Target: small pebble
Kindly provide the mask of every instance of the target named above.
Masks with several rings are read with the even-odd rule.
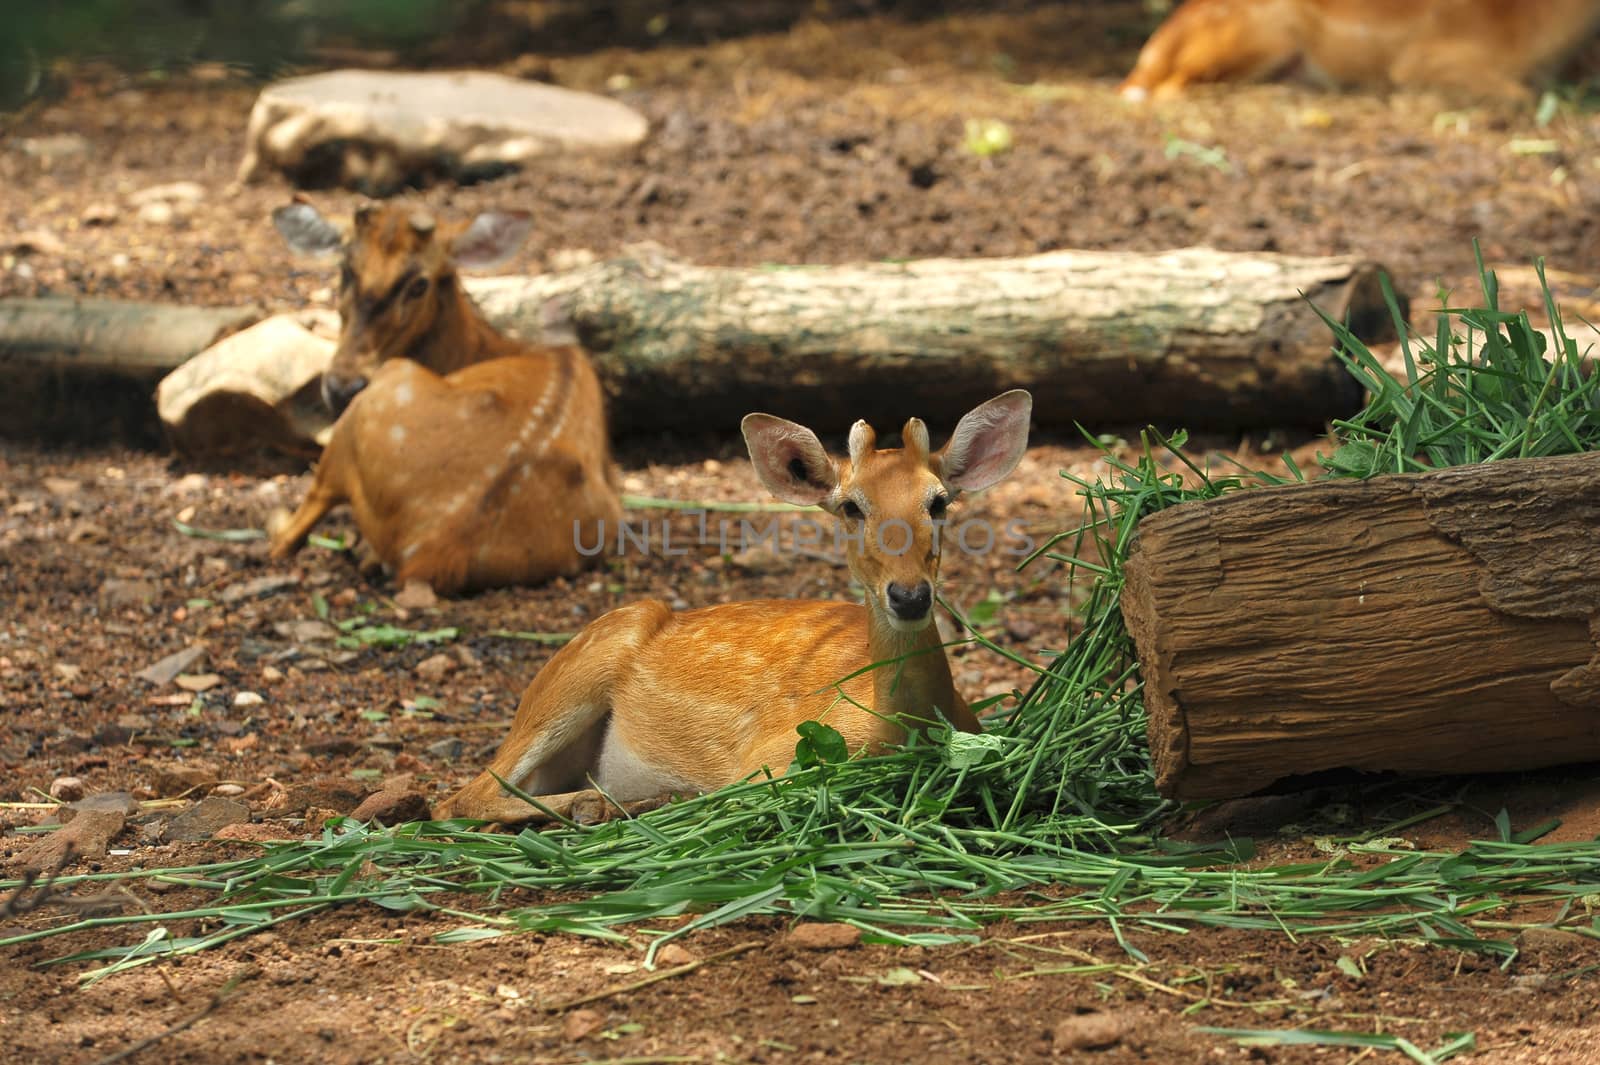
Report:
[[[242,690],[235,694],[232,705],[237,708],[247,708],[261,706],[265,701],[262,695],[254,691]]]
[[[64,802],[73,802],[83,798],[86,793],[84,782],[80,778],[73,776],[65,776],[54,779],[49,788],[49,793],[51,797]]]

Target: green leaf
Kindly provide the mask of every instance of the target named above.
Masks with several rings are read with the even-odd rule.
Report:
[[[1003,742],[1000,737],[989,733],[978,733],[952,732],[945,743],[943,750],[943,763],[955,769],[968,769],[997,758],[1003,752]]]
[[[815,721],[806,721],[798,724],[795,731],[801,736],[796,745],[795,764],[803,768],[847,762],[849,754],[847,745],[841,734],[831,727]]]
[[[899,967],[887,971],[876,979],[876,983],[885,986],[907,986],[922,983],[922,977],[912,969]]]

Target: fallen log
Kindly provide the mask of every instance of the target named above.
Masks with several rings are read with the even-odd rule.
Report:
[[[1345,320],[1370,344],[1393,337],[1392,320],[1381,298],[1377,266],[1360,260],[1228,253],[1196,248],[1156,254],[1066,251],[1015,259],[945,260],[812,267],[716,268],[684,264],[648,247],[617,258],[540,276],[469,279],[466,285],[496,326],[532,339],[578,339],[591,351],[608,393],[616,433],[732,427],[750,409],[827,423],[860,416],[894,423],[913,411],[928,419],[954,420],[974,397],[1023,386],[1040,398],[1035,420],[1060,427],[1159,424],[1192,428],[1317,425],[1359,407],[1360,389],[1332,356],[1330,334],[1310,304]],[[186,323],[208,314],[229,322],[232,312],[60,300],[46,328],[29,324],[18,301],[0,301],[0,360],[33,360],[58,368],[129,362],[173,368],[198,350]],[[273,407],[290,398],[267,380],[249,390],[249,403]],[[197,378],[185,386],[202,394],[211,385]]]
[[[620,432],[731,424],[756,408],[799,420],[836,421],[841,417],[954,419],[975,396],[1023,386],[1039,397],[1035,420],[1060,426],[1158,423],[1192,428],[1315,425],[1358,408],[1361,392],[1332,356],[1329,333],[1310,305],[1350,322],[1360,338],[1374,344],[1395,336],[1373,263],[1352,259],[1228,253],[1198,247],[1161,253],[1062,251],[1015,259],[936,260],[813,267],[717,268],[685,264],[649,248],[561,274],[471,281],[468,287],[496,326],[536,337],[552,318],[564,318],[593,357],[612,397],[613,420]]]
[[[162,436],[149,398],[161,377],[223,336],[250,324],[266,312],[257,307],[202,308],[98,299],[40,298],[0,300],[0,376],[6,384],[0,391],[0,436],[72,441],[118,439],[146,445],[158,444]]]
[[[264,446],[315,457],[330,437],[334,417],[321,399],[321,376],[331,360],[339,332],[339,315],[327,310],[308,310],[295,314],[276,315],[230,335],[190,359],[160,381],[155,394],[157,410],[171,446],[181,454],[190,456],[231,454]]]
[[[1243,796],[1284,780],[1339,769],[1426,774],[1517,770],[1600,758],[1600,454],[1488,463],[1423,474],[1256,490],[1174,508],[1145,519],[1127,566],[1122,609],[1142,662],[1157,787],[1164,795],[1187,799]]]
[[[0,367],[9,369],[85,369],[142,376],[169,371],[227,333],[253,323],[266,313],[259,307],[200,308],[124,301],[49,297],[0,300]]]

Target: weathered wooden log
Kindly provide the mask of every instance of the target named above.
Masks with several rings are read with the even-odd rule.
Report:
[[[223,334],[246,326],[266,315],[260,307],[201,308],[111,300],[46,298],[0,300],[0,369],[84,369],[146,377],[165,373],[216,341]]]
[[[1426,774],[1515,770],[1600,758],[1600,454],[1489,463],[1424,474],[1257,490],[1173,508],[1144,520],[1129,563],[1122,608],[1143,666],[1157,787],[1165,795],[1187,799],[1241,796],[1283,780],[1338,769]]]
[[[619,432],[732,424],[753,408],[801,420],[835,421],[844,416],[890,421],[914,410],[927,419],[954,419],[978,396],[1020,386],[1035,392],[1037,420],[1062,426],[1161,423],[1196,428],[1315,425],[1358,408],[1361,392],[1332,357],[1330,335],[1309,304],[1350,322],[1361,338],[1377,343],[1394,335],[1373,263],[1347,258],[1308,258],[1191,248],[1162,253],[1061,251],[1018,259],[935,260],[818,267],[716,268],[686,265],[649,248],[561,274],[471,281],[468,286],[494,324],[534,338],[554,315],[566,319],[594,358],[612,396],[613,421]]]
[[[1158,423],[1191,428],[1315,425],[1359,407],[1360,391],[1331,355],[1331,336],[1310,305],[1350,322],[1372,344],[1394,335],[1373,264],[1346,258],[1303,258],[1188,249],[1159,254],[1065,251],[1024,258],[755,269],[712,268],[684,264],[648,248],[620,257],[544,276],[468,279],[467,286],[496,326],[532,339],[575,333],[593,355],[609,395],[616,433],[732,427],[753,408],[827,425],[858,417],[896,424],[910,412],[949,422],[965,412],[973,397],[1024,386],[1037,396],[1036,420],[1058,426]],[[53,369],[177,367],[222,327],[240,324],[245,312],[86,301],[0,301],[0,362],[46,364]]]
[[[193,456],[228,454],[266,446],[315,456],[330,438],[334,417],[321,398],[321,378],[331,360],[339,330],[338,314],[325,310],[308,310],[297,313],[273,316],[229,336],[196,355],[162,379],[156,390],[156,407],[172,447],[180,453]]]
[[[77,441],[119,439],[145,445],[158,445],[162,434],[149,396],[162,376],[227,333],[246,326],[266,313],[257,307],[202,308],[96,299],[42,298],[0,300],[0,417],[0,437]]]

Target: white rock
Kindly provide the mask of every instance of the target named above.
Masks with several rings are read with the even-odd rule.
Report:
[[[378,193],[392,191],[412,176],[453,170],[458,174],[486,173],[562,152],[617,150],[642,141],[649,127],[642,114],[606,97],[480,72],[403,72],[344,70],[285,80],[263,89],[251,113],[239,181],[259,180],[271,171],[310,176],[309,167],[325,162],[333,145],[343,151],[335,172],[315,176]]]
[[[263,705],[266,699],[260,694],[254,691],[242,690],[235,694],[232,703],[235,708],[249,708]]]
[[[128,195],[129,202],[137,207],[156,202],[194,204],[204,199],[205,193],[203,186],[191,181],[179,181],[145,188]]]

